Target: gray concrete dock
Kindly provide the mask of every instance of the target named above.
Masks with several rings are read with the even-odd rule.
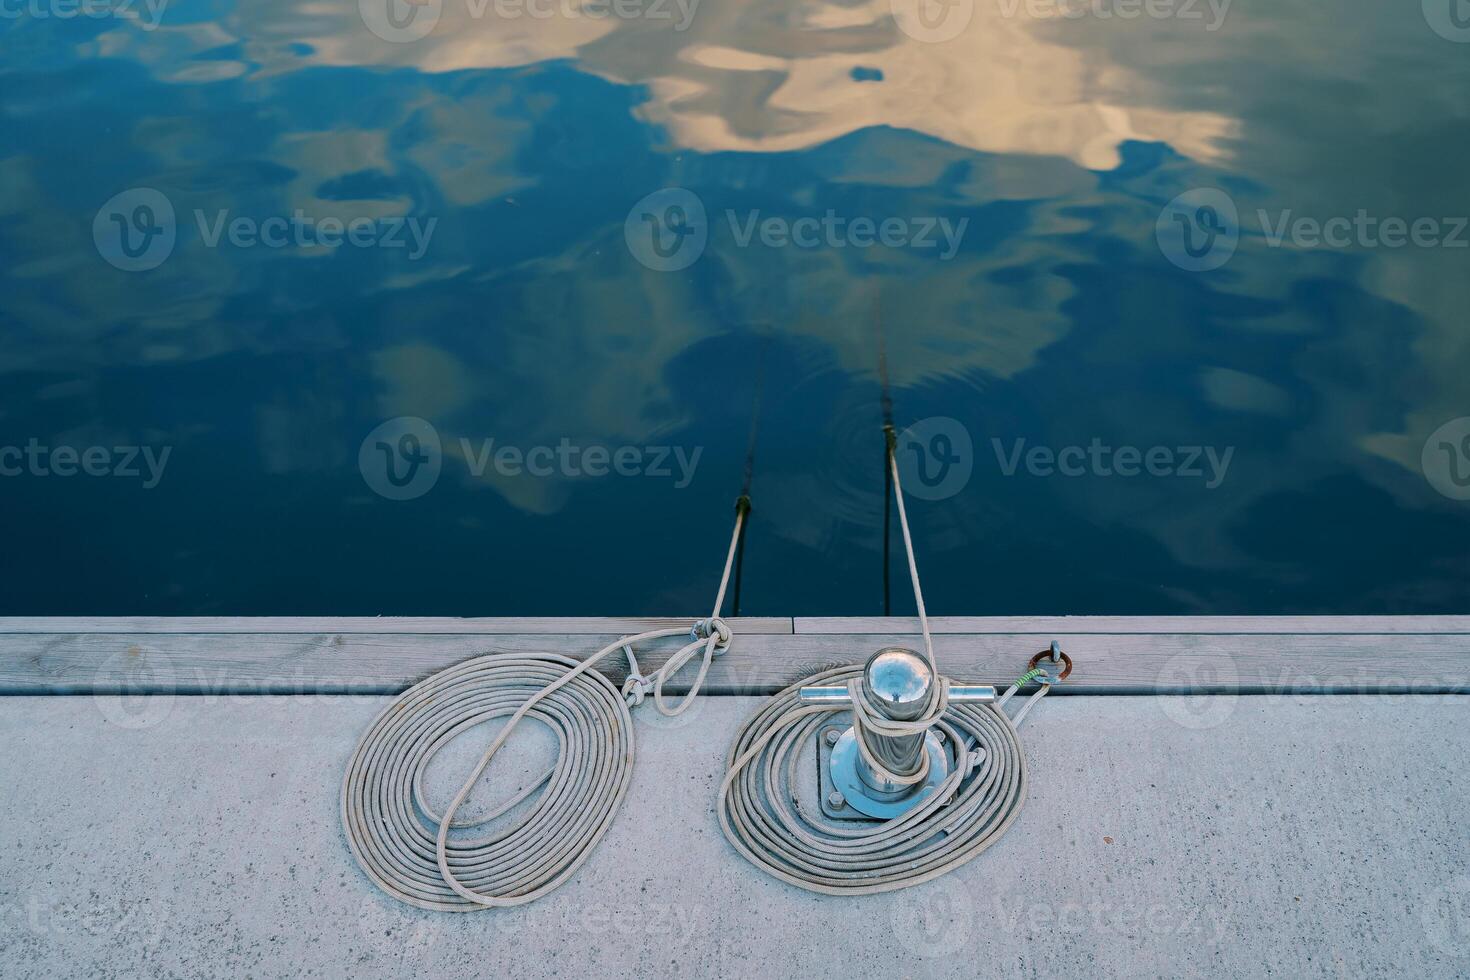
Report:
[[[611,833],[571,881],[547,899],[519,909],[449,916],[404,908],[376,891],[351,858],[338,823],[338,796],[345,760],[384,696],[181,694],[0,697],[0,914],[0,973],[9,978],[93,975],[115,977],[453,976],[964,977],[1445,977],[1470,975],[1469,697],[1457,694],[1049,697],[1022,727],[1033,781],[1020,821],[991,849],[955,875],[897,894],[849,899],[817,897],[773,881],[748,866],[722,839],[713,808],[729,740],[757,697],[706,697],[688,718],[650,722],[639,709],[636,776]],[[511,786],[545,748],[532,745],[497,772]],[[443,771],[436,792],[447,798],[454,775]]]

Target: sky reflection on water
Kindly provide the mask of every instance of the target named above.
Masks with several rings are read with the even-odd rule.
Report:
[[[0,22],[0,255],[0,446],[169,447],[159,480],[41,473],[29,462],[4,479],[5,614],[681,614],[701,611],[713,593],[757,406],[755,484],[742,613],[867,614],[881,612],[881,351],[898,425],[952,418],[970,442],[967,482],[911,507],[933,613],[1456,613],[1470,600],[1470,503],[1435,488],[1470,472],[1452,425],[1442,464],[1431,433],[1470,414],[1469,256],[1454,222],[1470,212],[1470,46],[1437,33],[1425,6],[1354,2],[1188,4],[1201,18],[1100,17],[1104,4],[980,0],[955,38],[928,43],[907,32],[903,4],[711,0],[656,16],[508,16],[464,0],[393,11],[433,30],[400,44],[373,34],[373,3],[171,2],[157,19],[9,16]],[[99,252],[109,201],[139,187],[164,195],[177,241],[155,268],[125,272],[120,252]],[[444,453],[431,490],[393,500],[373,480],[374,428],[400,416],[427,420]],[[1217,268],[1191,272],[1169,244],[1169,202],[1200,187],[1217,189],[1237,212],[1235,251]],[[704,210],[703,250],[684,267],[660,272],[634,239],[640,200],[671,187]],[[1377,221],[1371,242],[1354,223],[1343,247],[1273,237],[1298,219],[1352,221]],[[321,229],[262,242],[293,218],[357,223],[369,244],[318,245]],[[1438,244],[1383,244],[1385,218],[1434,219]],[[580,462],[527,473],[534,448],[576,447]],[[861,219],[896,222],[904,245],[862,245]],[[789,240],[801,220],[823,229],[812,248]],[[1138,452],[1138,476],[1119,475],[1119,447]],[[142,213],[124,196],[123,231]],[[494,462],[510,446],[521,467]]]

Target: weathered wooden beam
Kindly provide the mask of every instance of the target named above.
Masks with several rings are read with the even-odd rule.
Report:
[[[946,616],[930,618],[931,633],[1002,634],[1061,632],[1065,633],[1170,634],[1200,633],[1213,634],[1254,633],[1289,634],[1470,634],[1470,616],[1065,616],[995,617]],[[920,633],[917,617],[795,617],[794,628],[797,633],[836,634],[861,633]]]
[[[550,651],[581,658],[616,639],[619,633],[401,634],[335,631],[316,633],[13,633],[0,635],[0,692],[15,694],[76,693],[123,690],[199,693],[309,693],[397,691],[450,664],[491,652]],[[1022,672],[1028,659],[1054,636],[1075,659],[1076,669],[1059,693],[1470,693],[1470,635],[1454,633],[1057,633],[1028,631],[1017,633],[941,634],[934,638],[941,669],[953,679],[1007,685]],[[767,694],[826,667],[860,662],[880,646],[918,644],[917,636],[902,633],[812,634],[738,633],[731,649],[714,663],[705,691],[722,694]],[[645,674],[662,663],[678,645],[673,639],[637,653]],[[625,660],[619,652],[608,657],[605,672],[618,681],[625,675]],[[669,691],[682,691],[694,669],[688,667]]]
[[[493,618],[419,617],[0,617],[0,634],[17,633],[65,634],[72,633],[116,633],[349,634],[464,634],[485,635],[508,634],[624,634],[687,625],[699,617],[617,617],[521,617]],[[792,619],[785,617],[730,617],[725,621],[742,633],[791,634]]]

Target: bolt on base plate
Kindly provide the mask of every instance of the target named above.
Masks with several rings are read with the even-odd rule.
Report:
[[[949,758],[940,739],[931,731],[925,735],[925,749],[929,757],[930,767],[926,781],[901,799],[886,799],[861,780],[857,773],[858,750],[854,731],[833,726],[820,729],[817,738],[818,792],[822,813],[829,818],[839,820],[884,821],[900,816],[930,797],[937,786],[951,771]]]

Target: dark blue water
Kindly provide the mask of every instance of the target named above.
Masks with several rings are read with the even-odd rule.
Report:
[[[874,614],[883,611],[883,396],[889,397],[931,611],[942,613],[1449,613],[1470,603],[1470,12],[1461,0],[1158,3],[1142,16],[1129,0],[958,0],[954,3],[746,0],[588,2],[188,2],[7,0],[0,41],[0,614],[693,614],[709,605],[754,446],[742,614]],[[894,613],[912,609],[894,548]]]

